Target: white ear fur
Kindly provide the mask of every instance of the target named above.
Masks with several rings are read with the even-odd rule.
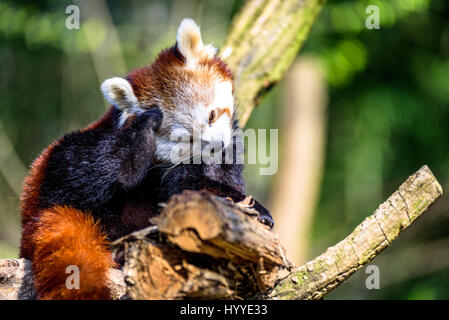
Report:
[[[103,94],[105,99],[110,103],[114,105],[122,111],[119,124],[120,128],[126,121],[130,115],[138,115],[144,112],[140,107],[138,99],[137,99],[131,86],[128,81],[122,78],[118,77],[114,77],[104,81],[101,86],[101,90]]]
[[[211,45],[204,45],[201,38],[201,34],[199,26],[191,19],[185,18],[181,23],[178,29],[177,34],[177,47],[181,54],[185,57],[187,66],[190,68],[193,68],[201,58],[213,58],[218,50]]]

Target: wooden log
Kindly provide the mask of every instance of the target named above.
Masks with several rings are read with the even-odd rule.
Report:
[[[243,298],[252,296],[261,291],[267,291],[283,273],[285,276],[290,265],[285,259],[285,253],[279,242],[278,236],[257,220],[252,209],[240,204],[213,195],[207,192],[186,191],[173,197],[160,215],[152,220],[156,227],[151,227],[115,241],[112,246],[117,260],[124,263],[123,271],[128,288],[128,296],[133,299],[232,298]]]

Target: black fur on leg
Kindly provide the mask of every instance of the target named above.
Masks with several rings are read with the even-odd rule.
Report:
[[[156,145],[155,140],[155,132],[160,126],[162,119],[162,112],[156,108],[152,108],[141,115],[127,128],[119,134],[118,139],[119,148],[117,150],[122,160],[120,165],[120,169],[117,171],[118,177],[118,181],[125,189],[129,189],[140,183],[145,176],[153,162]]]

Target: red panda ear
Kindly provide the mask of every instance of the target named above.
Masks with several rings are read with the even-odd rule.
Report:
[[[204,45],[201,38],[201,34],[199,26],[191,19],[185,18],[181,23],[178,29],[177,36],[177,47],[180,52],[184,57],[188,68],[194,68],[200,59],[205,58],[213,58],[218,50],[211,45]]]
[[[138,115],[143,113],[143,109],[140,107],[139,102],[129,82],[122,78],[118,77],[114,77],[104,81],[101,86],[101,90],[103,94],[105,99],[110,103],[114,105],[122,111],[122,117],[121,115],[119,126],[122,126],[126,121],[129,116],[134,115]]]

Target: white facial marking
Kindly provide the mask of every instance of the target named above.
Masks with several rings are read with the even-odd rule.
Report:
[[[196,105],[193,110],[193,116],[197,122],[203,124],[207,122],[209,118],[209,113],[210,111],[204,104],[200,103]]]
[[[228,116],[224,114],[220,117],[213,123],[209,126],[205,127],[201,137],[203,141],[206,141],[210,143],[216,143],[223,142],[225,148],[230,143],[231,139],[231,133],[232,129],[230,119]]]
[[[232,92],[232,83],[229,81],[216,81],[215,83],[214,96],[214,100],[211,107],[212,109],[217,108],[229,108],[229,109],[232,115],[233,111],[234,103],[234,98]]]
[[[172,161],[173,149],[181,145],[186,150],[191,150],[187,148],[192,142],[190,138],[197,142],[200,139],[213,145],[221,146],[222,141],[225,148],[231,143],[233,133],[232,124],[232,119],[228,113],[221,110],[225,109],[229,109],[231,116],[234,110],[234,100],[232,92],[232,81],[216,80],[214,84],[214,94],[212,102],[209,106],[202,103],[192,105],[188,103],[191,87],[186,87],[183,92],[186,96],[178,101],[177,106],[177,113],[184,114],[183,121],[178,122],[179,119],[175,118],[174,123],[170,129],[172,133],[176,130],[181,128],[186,130],[185,135],[190,137],[187,141],[180,142],[176,139],[172,140],[168,137],[157,137],[156,142],[156,155],[158,159],[166,161]],[[209,120],[211,111],[215,112],[216,119],[211,122]]]
[[[207,107],[206,119],[202,118],[199,120],[206,124],[202,132],[201,140],[216,144],[222,141],[225,147],[231,142],[232,130],[232,124],[230,116],[226,113],[220,111],[224,109],[229,109],[231,114],[233,113],[233,104],[232,83],[229,81],[216,81],[214,91],[214,99],[211,105]],[[209,123],[209,119],[211,110],[215,112],[218,118],[211,123]]]

